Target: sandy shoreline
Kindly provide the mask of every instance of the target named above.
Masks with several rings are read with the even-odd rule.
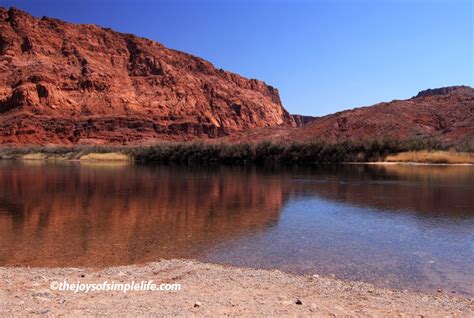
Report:
[[[0,280],[2,284],[0,291],[0,316],[9,316],[22,314],[51,316],[66,315],[108,315],[131,316],[135,315],[222,316],[262,316],[275,315],[306,316],[310,315],[323,316],[341,315],[364,316],[398,315],[402,314],[430,316],[474,316],[474,299],[464,298],[446,294],[432,295],[378,288],[366,283],[341,281],[336,279],[317,276],[297,276],[275,271],[249,269],[209,264],[187,260],[164,260],[144,265],[136,265],[98,269],[64,268],[0,268]],[[118,291],[97,291],[86,293],[53,290],[49,287],[53,281],[84,284],[110,282],[138,282],[152,280],[157,284],[166,283],[179,283],[183,288],[179,291],[136,291],[125,293]]]

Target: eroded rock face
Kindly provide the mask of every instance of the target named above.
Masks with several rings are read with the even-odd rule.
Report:
[[[294,114],[292,114],[293,120],[295,121],[296,127],[300,127],[309,123],[310,123],[318,118],[317,117],[304,115]]]
[[[419,92],[414,98],[433,96],[439,95],[440,96],[444,95],[448,95],[452,93],[459,94],[457,95],[462,94],[474,97],[474,91],[471,87],[467,86],[449,86],[451,87],[446,87],[431,89],[427,89]]]
[[[0,144],[46,144],[105,143],[127,143],[158,139],[176,139],[213,138],[253,128],[283,125],[295,126],[294,120],[282,106],[277,89],[257,80],[244,78],[236,74],[217,69],[210,63],[197,57],[167,48],[156,42],[129,34],[120,33],[93,25],[77,25],[50,18],[37,19],[20,10],[0,8]]]

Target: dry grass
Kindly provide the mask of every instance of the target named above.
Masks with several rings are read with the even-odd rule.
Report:
[[[405,162],[428,163],[458,164],[474,164],[474,154],[470,153],[455,152],[445,151],[410,151],[408,152],[402,152],[394,155],[390,155],[386,157],[385,161],[392,162]]]
[[[44,160],[48,157],[45,154],[41,153],[30,153],[22,156],[21,157],[22,160]]]
[[[51,161],[70,160],[71,158],[71,154],[50,154],[44,153],[37,152],[33,153],[30,153],[22,155],[18,158],[21,160],[28,161]]]
[[[82,161],[129,161],[132,159],[129,155],[121,153],[113,152],[109,153],[90,153],[86,155],[81,156],[80,159]]]

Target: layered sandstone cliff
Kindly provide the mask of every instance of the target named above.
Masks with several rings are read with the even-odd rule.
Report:
[[[213,138],[253,128],[283,125],[295,126],[294,120],[282,106],[277,90],[261,81],[244,77],[216,68],[210,63],[198,57],[167,48],[156,42],[129,34],[120,33],[94,25],[77,25],[46,17],[39,19],[19,10],[0,8],[0,144],[65,144],[88,143],[127,143],[158,139],[174,139]]]

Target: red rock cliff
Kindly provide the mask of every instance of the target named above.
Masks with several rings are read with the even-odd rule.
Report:
[[[0,8],[0,144],[64,144],[87,143],[127,143],[158,139],[174,139],[213,138],[253,128],[282,125],[295,126],[294,120],[282,106],[277,89],[255,79],[247,79],[236,74],[217,69],[210,63],[200,58],[165,47],[157,42],[93,25],[77,25],[50,18],[38,19],[14,8],[8,9]]]

